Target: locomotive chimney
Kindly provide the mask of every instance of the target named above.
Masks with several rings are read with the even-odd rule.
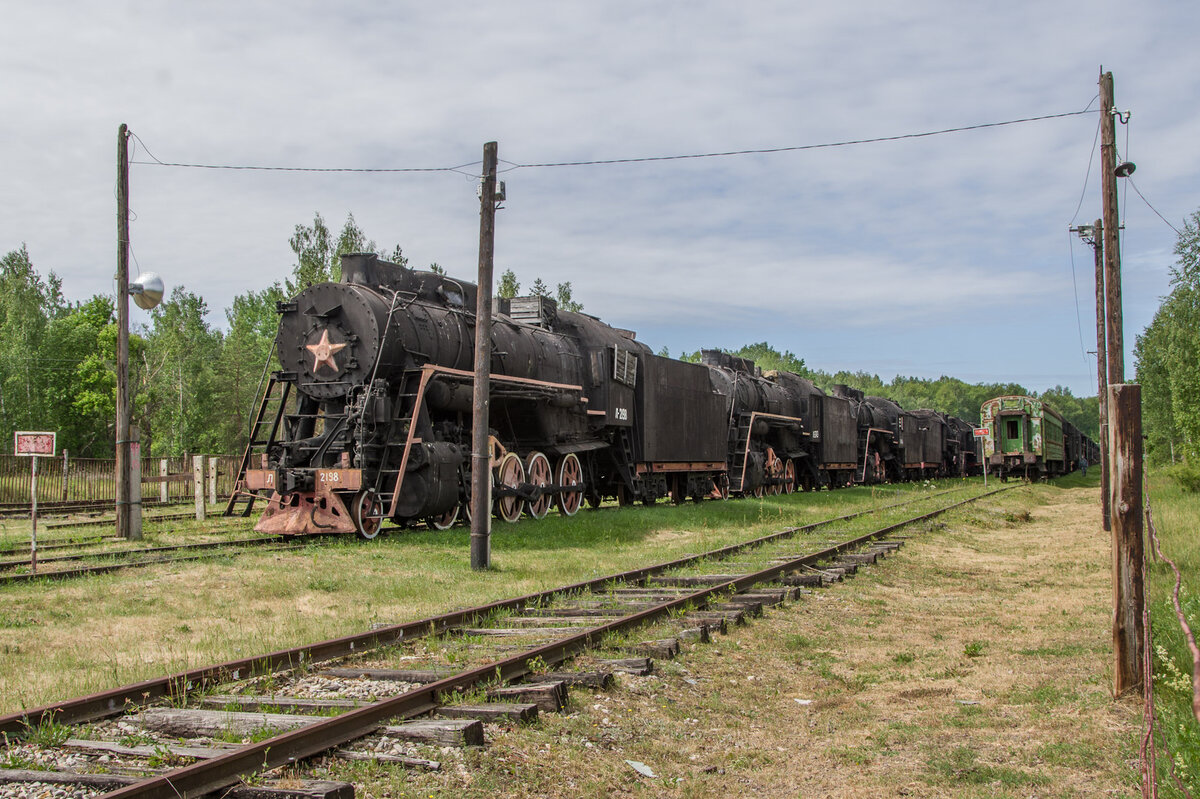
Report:
[[[379,285],[380,281],[377,276],[378,256],[374,253],[353,253],[341,255],[342,282],[368,286]]]

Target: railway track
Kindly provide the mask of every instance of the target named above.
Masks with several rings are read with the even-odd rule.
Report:
[[[292,765],[321,753],[435,769],[439,764],[410,749],[412,742],[441,745],[482,745],[484,721],[523,719],[563,709],[571,686],[604,687],[614,671],[646,672],[655,658],[672,657],[685,640],[704,640],[754,614],[836,580],[902,546],[891,534],[1007,488],[947,503],[946,492],[816,522],[702,554],[420,620],[179,673],[0,718],[0,731],[9,737],[51,738],[85,767],[92,757],[119,758],[125,773],[88,776],[92,791],[115,799],[195,797],[236,786],[245,776]],[[352,785],[297,782],[293,778],[288,787],[255,785],[256,796],[352,797]],[[30,784],[42,771],[0,771],[0,783]],[[865,525],[869,516],[885,513],[897,517],[878,527]],[[19,744],[6,753],[10,763],[23,757]],[[76,734],[81,724],[89,724],[89,739]],[[58,774],[51,779],[70,783],[71,777]],[[866,528],[835,532],[834,526]],[[573,659],[577,669],[563,669]]]
[[[327,536],[260,537],[130,549],[117,549],[38,558],[38,571],[14,571],[30,566],[28,558],[0,560],[0,586],[46,579],[67,579],[168,563],[183,562],[250,552],[282,551],[301,548],[311,543],[313,539]],[[59,565],[88,560],[101,561],[70,568],[53,568]],[[53,567],[48,570],[43,567],[50,563]],[[39,543],[39,552],[44,548]]]
[[[77,513],[113,511],[114,499],[100,499],[98,500],[38,501],[39,517]],[[0,503],[0,519],[9,518],[30,518],[29,501]],[[174,500],[165,502],[143,498],[143,508],[185,507],[190,504],[190,500]]]

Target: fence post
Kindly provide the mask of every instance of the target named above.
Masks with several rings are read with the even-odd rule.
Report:
[[[203,521],[205,518],[205,500],[203,480],[204,480],[204,455],[196,455],[192,457],[193,469],[194,494],[195,504],[195,517],[197,521]]]
[[[217,505],[217,488],[218,466],[218,460],[216,456],[210,456],[208,460],[208,500],[210,504]]]
[[[140,431],[137,425],[130,425],[130,431],[128,449],[129,483],[128,490],[130,503],[126,511],[129,540],[142,540],[143,534],[142,493],[141,482],[142,472],[140,442]]]
[[[63,449],[62,485],[62,501],[65,502],[68,500],[68,485],[69,463],[69,458],[67,449]]]
[[[167,504],[169,500],[168,491],[169,493],[169,486],[167,479],[169,476],[169,460],[163,457],[159,464],[159,476],[163,479],[160,485],[159,495],[161,504]]]

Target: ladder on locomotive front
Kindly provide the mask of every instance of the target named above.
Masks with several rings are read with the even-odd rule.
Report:
[[[281,373],[276,372],[270,375],[269,381],[250,426],[250,433],[246,448],[239,465],[234,485],[223,515],[233,516],[239,505],[243,505],[239,515],[244,517],[250,515],[255,501],[260,496],[255,493],[244,489],[244,480],[247,471],[250,467],[255,455],[264,455],[270,442],[275,439],[287,405],[293,381],[279,379]],[[264,438],[262,433],[269,423],[269,430]],[[281,384],[282,388],[277,394],[276,390]]]
[[[370,484],[386,512],[392,505],[399,475],[404,465],[404,452],[409,440],[412,426],[417,423],[422,404],[417,401],[421,390],[422,370],[410,370],[404,374],[398,391],[394,398],[387,430],[382,441],[361,441],[360,461],[365,471],[374,472],[374,477]]]

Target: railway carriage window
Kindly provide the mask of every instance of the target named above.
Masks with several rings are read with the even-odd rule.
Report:
[[[1016,439],[1019,435],[1019,424],[1017,420],[1008,420],[1006,423],[1006,438],[1011,439]]]

